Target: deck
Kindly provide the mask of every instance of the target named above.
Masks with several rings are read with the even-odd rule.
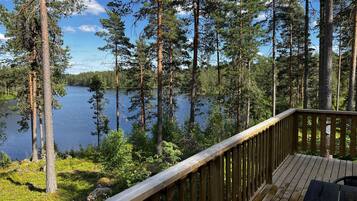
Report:
[[[357,158],[357,112],[296,109],[289,109],[202,151],[179,163],[108,199],[108,201],[179,201],[183,200],[200,201],[276,201],[289,200],[296,201],[303,200],[312,179],[321,180],[331,182],[338,178],[351,175],[357,175],[357,163],[354,164],[350,161],[323,158],[318,156],[305,155],[301,153],[313,153],[317,155],[324,156],[328,153],[340,158]]]
[[[328,182],[332,182],[338,178],[346,176],[357,175],[357,164],[350,161],[335,159],[329,159],[316,156],[297,154],[294,155],[289,155],[273,174],[273,186],[266,186],[262,192],[266,192],[263,199],[258,198],[254,200],[273,201],[281,201],[285,200],[298,201],[302,201],[309,185],[310,181],[313,179],[320,180]]]

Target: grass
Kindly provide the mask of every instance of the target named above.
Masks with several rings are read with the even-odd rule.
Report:
[[[17,97],[13,94],[0,94],[0,101],[7,101],[15,99]]]
[[[56,201],[85,200],[89,193],[96,187],[96,183],[101,176],[101,165],[85,159],[70,158],[68,159],[58,159],[56,162],[56,166],[58,187],[58,191],[53,194],[46,194],[45,189],[46,185],[45,180],[45,172],[41,171],[41,167],[43,167],[45,163],[43,160],[36,163],[28,162],[13,162],[8,168],[0,168],[0,200],[5,201],[15,200],[20,201]]]

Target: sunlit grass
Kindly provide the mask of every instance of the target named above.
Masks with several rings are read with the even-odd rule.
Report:
[[[49,195],[45,193],[46,184],[45,181],[45,172],[40,170],[43,166],[45,162],[40,160],[38,163],[24,162],[21,163],[17,162],[13,162],[8,168],[0,168],[0,200],[5,201],[15,200],[20,201],[35,201],[76,200],[86,200],[87,195],[95,188],[97,180],[101,177],[101,166],[91,161],[82,159],[71,158],[69,159],[61,159],[57,160],[56,165],[58,186],[58,190],[56,193]]]

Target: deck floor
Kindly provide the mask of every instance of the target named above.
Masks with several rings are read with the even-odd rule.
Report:
[[[303,201],[304,196],[311,180],[314,179],[328,182],[332,182],[336,179],[344,176],[357,175],[357,163],[353,163],[350,161],[335,159],[329,159],[316,156],[312,156],[297,154],[293,155],[289,155],[273,174],[273,186],[269,187],[269,191],[264,198],[263,201],[285,201],[289,200],[294,201]]]

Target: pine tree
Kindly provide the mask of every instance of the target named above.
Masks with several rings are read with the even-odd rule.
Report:
[[[152,70],[153,66],[152,67],[151,59],[149,53],[149,48],[145,41],[143,37],[140,37],[136,43],[135,51],[132,66],[129,71],[131,78],[129,84],[129,91],[134,93],[130,100],[131,104],[129,108],[129,112],[135,112],[135,114],[128,118],[135,121],[135,123],[139,124],[142,130],[145,131],[148,129],[147,125],[152,116],[151,110],[152,106],[151,102],[153,98],[152,93],[153,82],[153,78],[154,74]]]
[[[92,132],[92,135],[96,135],[97,137],[97,142],[98,148],[100,145],[100,140],[101,136],[108,133],[109,131],[109,126],[108,128],[109,121],[107,117],[105,116],[104,111],[106,100],[104,96],[105,92],[105,88],[106,88],[103,82],[100,78],[99,76],[93,76],[95,77],[91,78],[88,91],[94,94],[91,97],[88,102],[91,104],[91,109],[93,109],[94,110],[93,115],[94,122],[96,127],[96,131]]]
[[[130,43],[129,38],[125,36],[125,26],[121,18],[121,14],[115,11],[115,7],[110,10],[107,10],[108,19],[101,19],[100,21],[104,29],[104,30],[96,33],[96,35],[104,39],[107,45],[99,48],[100,50],[109,52],[114,55],[115,61],[115,78],[116,100],[116,127],[117,131],[119,130],[120,116],[119,89],[120,91],[120,70],[122,66],[128,66],[129,61],[131,53],[130,50],[132,48],[132,44]]]

